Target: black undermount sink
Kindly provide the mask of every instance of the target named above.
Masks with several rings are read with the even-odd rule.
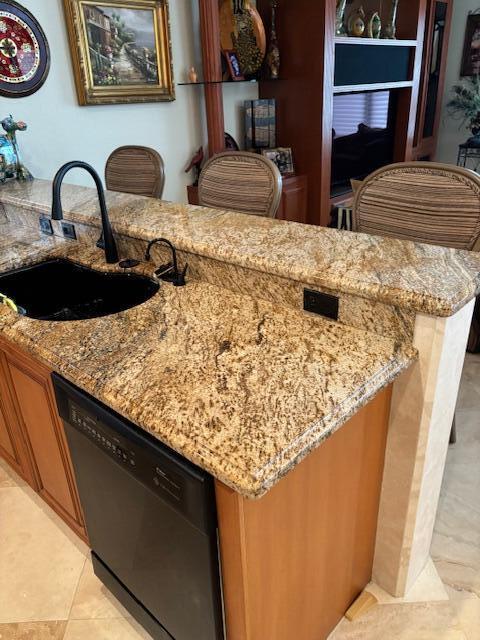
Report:
[[[150,278],[131,273],[114,273],[97,271],[64,259],[52,259],[34,265],[20,268],[0,275],[0,292],[10,298],[26,311],[25,315],[33,319],[56,321],[66,321],[81,320],[100,317],[116,313],[140,305],[152,297],[159,290],[159,284]]]

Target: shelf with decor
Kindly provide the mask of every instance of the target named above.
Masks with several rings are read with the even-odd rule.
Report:
[[[332,202],[347,196],[350,188],[348,179],[343,194],[335,182],[340,160],[350,156],[341,151],[343,137],[351,152],[356,143],[358,151],[381,146],[383,155],[373,155],[363,169],[369,172],[382,164],[414,159],[414,135],[422,70],[423,48],[427,10],[433,0],[411,0],[408,7],[397,0],[384,0],[381,14],[381,38],[342,36],[335,34],[339,26],[337,11],[343,4],[325,0],[296,0],[296,2],[278,2],[276,32],[280,50],[280,80],[271,81],[260,76],[257,83],[260,99],[274,99],[277,106],[276,124],[277,146],[291,148],[297,172],[308,185],[306,222],[329,225]],[[220,33],[226,26],[220,20],[219,9],[228,3],[224,0],[198,0],[200,9],[206,111],[210,150],[215,153],[224,150],[224,134],[222,48]],[[342,114],[349,113],[347,102],[351,100],[364,100],[366,106],[380,108],[382,124],[375,117],[364,122],[361,115],[355,124],[351,118],[344,132],[340,132]],[[345,29],[354,26],[349,17],[363,6],[366,18],[365,34],[371,27],[372,12],[378,11],[378,0],[352,0],[346,9],[347,14],[341,17]],[[264,25],[270,25],[272,10],[271,0],[257,0],[256,6]],[[378,135],[378,128],[385,128],[387,139],[382,141]],[[361,178],[360,171],[350,169],[351,178]],[[395,35],[397,39],[385,37],[386,33]]]
[[[256,77],[251,79],[235,80],[225,80],[205,81],[189,82],[185,82],[177,83],[177,86],[202,86],[216,84],[224,84],[222,85],[228,84],[233,85],[231,84],[248,83],[258,83],[259,80]]]
[[[278,120],[278,143],[291,145],[298,170],[309,177],[308,209],[309,223],[327,225],[331,222],[332,205],[347,200],[351,195],[350,178],[361,179],[363,173],[375,170],[382,163],[410,160],[413,156],[413,139],[422,59],[426,0],[411,0],[407,5],[397,0],[384,0],[376,24],[372,26],[372,17],[378,10],[379,0],[357,0],[333,3],[329,0],[296,0],[296,3],[283,2],[278,9],[277,33],[282,55],[281,75],[289,79],[274,86],[259,81],[260,97],[273,97],[281,107]],[[268,16],[269,0],[258,0],[261,16]],[[374,26],[380,38],[365,37]],[[365,110],[376,115],[364,121]],[[352,35],[338,35],[337,30],[349,31]],[[355,37],[354,32],[358,28],[360,37]],[[364,159],[364,152],[371,154]]]
[[[248,1],[235,2],[227,0],[198,0],[200,24],[200,34],[203,71],[200,82],[181,82],[178,86],[190,86],[196,84],[204,88],[205,109],[208,138],[208,153],[212,155],[224,151],[226,146],[224,103],[224,86],[238,84],[275,85],[281,83],[284,79],[266,77],[265,64],[261,64],[255,72],[247,74],[245,78],[225,80],[226,60],[233,79],[237,60],[231,56],[234,51],[230,42],[235,26],[230,23],[232,19],[231,11],[252,11],[252,2]],[[281,204],[277,215],[278,219],[300,222],[307,222],[307,176],[298,172],[293,175],[284,175]],[[265,33],[271,24],[272,14],[269,0],[269,11],[267,16],[262,20],[256,10],[251,17],[260,38],[259,43],[264,51],[263,62],[267,51],[267,39]],[[191,204],[198,204],[198,189],[194,184],[187,187],[188,199]],[[251,74],[259,77],[250,78]],[[229,60],[226,54],[231,55]]]
[[[267,43],[266,32],[271,27],[272,11],[270,4],[268,14],[263,20],[254,8],[254,4],[249,0],[198,0],[200,27],[202,62],[203,71],[199,82],[181,82],[178,86],[190,86],[197,84],[204,89],[205,110],[208,138],[208,151],[210,155],[224,151],[226,146],[224,103],[224,86],[237,84],[273,86],[284,81],[283,77],[271,77],[266,72],[266,67],[263,63],[267,52]],[[232,79],[238,71],[237,64],[241,59],[232,45],[232,34],[236,27],[231,21],[235,19],[231,12],[249,12],[257,34],[257,43],[263,51],[262,58],[256,70],[250,73],[245,72],[245,77]],[[297,172],[292,175],[284,175],[281,201],[277,217],[284,220],[300,222],[307,222],[307,175]],[[191,204],[198,204],[198,187],[191,185],[187,189],[188,199]],[[231,79],[225,81],[225,73],[230,73]]]

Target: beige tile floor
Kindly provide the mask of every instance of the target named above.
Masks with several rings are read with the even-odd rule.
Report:
[[[94,576],[86,547],[31,489],[0,461],[0,640],[146,640],[150,637],[136,624]],[[450,448],[432,550],[432,559],[410,592],[404,599],[394,599],[373,584],[368,587],[378,598],[379,604],[357,622],[341,621],[330,640],[480,640],[480,356],[467,356],[457,415],[459,437],[457,445]]]

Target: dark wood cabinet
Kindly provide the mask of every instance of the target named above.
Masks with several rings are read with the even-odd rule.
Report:
[[[412,154],[422,56],[426,0],[411,0],[407,3],[399,3],[396,40],[335,37],[335,3],[330,0],[297,0],[293,2],[279,3],[277,14],[277,34],[282,53],[280,80],[276,81],[261,79],[259,83],[259,98],[274,98],[277,102],[277,145],[292,148],[296,168],[300,173],[308,175],[308,223],[326,225],[331,223],[332,157],[334,135],[335,97],[353,92],[390,91],[395,99],[395,118],[393,159],[397,162],[412,160]],[[347,17],[361,5],[367,13],[379,10],[379,3],[372,0],[351,0],[346,11]],[[256,0],[264,21],[268,25],[271,8],[269,0]],[[389,3],[383,3],[382,23],[386,25]],[[391,77],[398,63],[403,72]],[[380,62],[376,65],[368,64],[373,59]],[[384,76],[379,75],[383,67]]]
[[[302,175],[298,176],[284,177],[283,182],[282,197],[277,215],[277,219],[303,223],[307,223],[307,198],[308,194],[307,185],[307,176]]]
[[[1,370],[0,452],[7,462],[29,482],[33,488],[80,537],[86,539],[84,523],[68,448],[62,423],[57,411],[50,370],[16,347],[2,340],[0,344]]]
[[[383,90],[393,92],[395,99],[395,121],[393,158],[395,162],[409,161],[418,156],[415,146],[415,128],[421,76],[427,68],[423,54],[424,37],[433,38],[431,50],[435,52],[441,36],[439,31],[424,30],[426,19],[435,20],[438,27],[444,4],[447,8],[445,35],[448,34],[452,0],[411,0],[407,3],[400,3],[397,19],[396,40],[335,37],[336,4],[331,0],[297,0],[278,4],[276,28],[281,50],[281,71],[279,80],[267,79],[268,74],[259,74],[259,98],[275,99],[277,103],[277,145],[292,148],[297,171],[308,178],[307,205],[307,223],[326,225],[331,223],[331,198],[332,150],[334,123],[334,96],[350,92]],[[218,0],[198,0],[204,76],[205,111],[210,155],[224,150],[224,133],[225,129],[218,6]],[[421,97],[430,96],[422,105],[422,127],[438,117],[437,103],[433,100],[436,78],[424,79]],[[348,4],[347,17],[362,5],[367,13],[379,10],[378,0],[353,0]],[[269,0],[257,0],[256,4],[267,28],[271,18],[271,4]],[[437,95],[441,95],[446,47],[441,47]],[[358,77],[339,86],[345,71],[351,71],[357,63],[359,67]],[[389,15],[389,2],[380,7],[382,23],[386,25]],[[384,63],[379,65],[367,63],[372,59]],[[383,82],[378,74],[383,65]],[[397,74],[399,64],[403,71]],[[430,8],[427,16],[427,1]]]

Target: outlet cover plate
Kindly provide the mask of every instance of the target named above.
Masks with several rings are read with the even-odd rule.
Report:
[[[51,219],[43,215],[39,217],[39,224],[41,232],[47,235],[53,235],[53,229]]]
[[[77,238],[76,232],[74,224],[68,222],[62,221],[61,226],[64,237],[72,240],[76,240]]]
[[[339,306],[339,298],[335,296],[327,294],[317,291],[308,289],[304,289],[304,310],[310,312],[318,314],[333,320],[338,320]]]

